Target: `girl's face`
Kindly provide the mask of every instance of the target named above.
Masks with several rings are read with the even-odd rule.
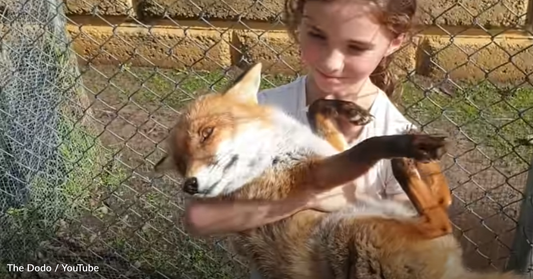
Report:
[[[306,1],[302,21],[299,29],[301,56],[318,88],[322,91],[331,94],[341,94],[354,89],[363,83],[374,70],[382,59],[396,50],[402,44],[402,37],[394,38],[386,28],[380,25],[371,15],[371,7],[361,1],[349,0],[325,1],[316,1]]]

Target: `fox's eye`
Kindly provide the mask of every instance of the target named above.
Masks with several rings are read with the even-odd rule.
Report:
[[[201,130],[201,141],[203,142],[209,138],[212,134],[214,129],[214,127],[207,127]]]

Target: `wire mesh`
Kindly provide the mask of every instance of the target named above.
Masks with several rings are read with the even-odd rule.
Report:
[[[154,175],[152,167],[164,153],[166,136],[181,106],[196,97],[202,89],[216,90],[225,87],[241,66],[255,60],[263,60],[266,70],[283,74],[265,74],[262,89],[287,83],[302,73],[296,47],[282,39],[282,1],[181,1],[179,5],[163,0],[121,1],[0,0],[1,47],[0,52],[0,227],[0,274],[19,276],[25,272],[7,272],[13,266],[66,264],[98,267],[98,272],[44,272],[43,278],[163,278],[248,278],[249,270],[245,260],[235,257],[222,239],[197,239],[187,235],[181,223],[184,201],[178,188],[176,177]],[[421,1],[421,19],[425,24],[416,33],[432,35],[414,39],[399,51],[393,67],[402,76],[403,92],[401,109],[421,130],[448,134],[453,140],[449,155],[442,161],[455,199],[450,212],[457,236],[463,245],[467,265],[475,269],[503,269],[510,256],[512,243],[530,244],[531,229],[525,224],[524,233],[516,234],[517,222],[532,219],[525,205],[519,217],[521,203],[526,199],[526,178],[531,159],[533,90],[529,84],[531,35],[527,32],[526,1],[483,1],[477,6],[466,1]],[[480,34],[489,39],[466,43],[458,41]],[[510,32],[525,39],[511,42],[502,37]],[[526,273],[530,267],[519,267]]]
[[[71,77],[75,75],[77,69],[73,63],[68,51],[66,35],[63,28],[65,19],[54,8],[57,4],[52,2],[13,1],[9,3],[9,12],[4,6],[2,17],[1,81],[0,128],[0,168],[2,175],[0,179],[0,188],[2,197],[0,201],[0,225],[2,229],[0,236],[0,258],[12,263],[23,261],[25,256],[31,253],[54,232],[55,223],[67,215],[72,208],[69,202],[61,192],[69,185],[74,182],[69,174],[71,166],[64,160],[69,151],[68,134],[68,110],[74,113],[75,107],[64,109],[65,101],[76,97],[76,84]]]

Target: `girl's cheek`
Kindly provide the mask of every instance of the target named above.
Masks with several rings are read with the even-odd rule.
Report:
[[[378,61],[377,61],[371,57],[359,56],[355,56],[346,60],[344,70],[348,76],[358,77],[362,78],[371,74],[377,65]]]
[[[308,65],[309,66],[314,65],[319,58],[320,49],[317,45],[307,41],[303,41],[302,44],[300,48],[301,52],[301,59],[303,63]]]

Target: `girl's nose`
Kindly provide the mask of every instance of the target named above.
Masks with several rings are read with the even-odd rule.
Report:
[[[329,75],[335,76],[339,73],[342,72],[344,65],[344,56],[340,51],[334,50],[327,50],[325,54],[323,55],[322,60],[320,64],[320,69],[324,74]]]

